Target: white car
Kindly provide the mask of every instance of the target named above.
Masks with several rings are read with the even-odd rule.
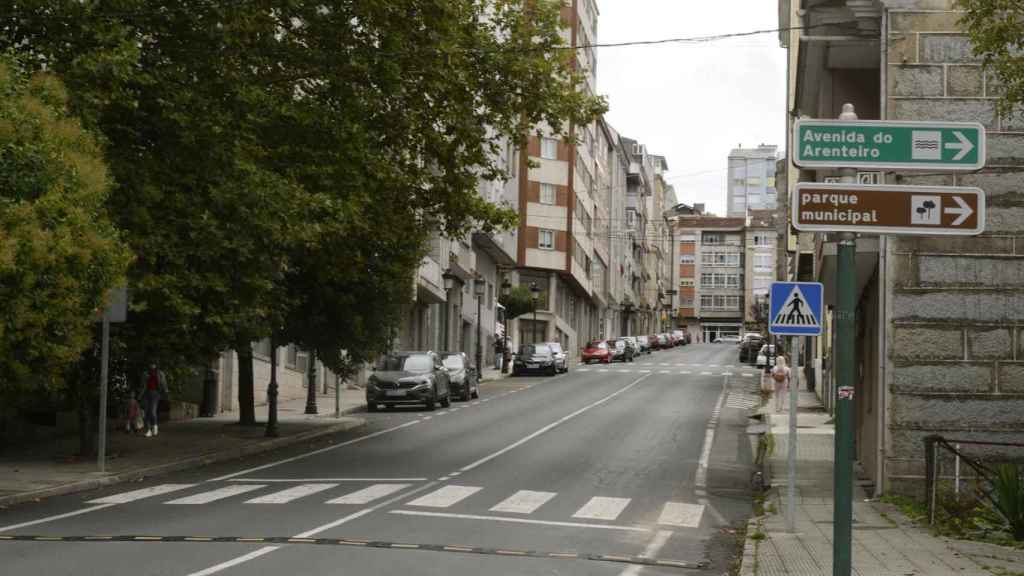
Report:
[[[723,335],[716,338],[714,342],[717,343],[727,343],[738,344],[742,341],[738,335]]]
[[[775,345],[763,344],[758,354],[756,360],[756,364],[757,368],[763,368],[767,366],[770,358],[775,356]]]

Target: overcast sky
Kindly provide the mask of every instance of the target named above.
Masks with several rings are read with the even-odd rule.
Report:
[[[754,147],[761,143],[778,145],[781,152],[785,144],[785,52],[779,45],[777,32],[696,45],[690,44],[598,48],[597,91],[609,98],[610,110],[606,117],[620,134],[646,144],[649,152],[665,156],[671,171],[668,175],[681,203],[706,202],[709,211],[725,214],[727,157],[731,149],[742,143],[744,147]],[[599,0],[598,43],[607,43],[709,35],[778,28],[777,0],[762,0]]]

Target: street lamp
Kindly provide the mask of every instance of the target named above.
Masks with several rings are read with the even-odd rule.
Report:
[[[540,289],[535,282],[531,282],[529,286],[533,305],[533,343],[537,344],[537,306],[540,293]]]
[[[508,362],[506,362],[505,354],[509,338],[508,325],[508,313],[506,308],[503,312],[503,327],[504,325],[503,335],[501,343],[501,371],[503,374],[508,373]],[[503,279],[501,286],[501,294],[507,299],[511,293],[512,286],[507,277]]]
[[[449,329],[450,299],[450,293],[453,288],[458,277],[447,270],[442,274],[443,284],[445,292],[445,300],[443,320],[443,335],[444,341],[441,347],[443,351],[448,351],[449,347]]]
[[[482,373],[483,367],[482,357],[483,353],[482,344],[482,333],[481,329],[482,325],[482,304],[486,283],[483,278],[478,276],[475,280],[474,285],[474,292],[477,299],[478,308],[477,312],[476,341],[476,366],[478,373]]]
[[[307,398],[305,410],[305,414],[313,415],[318,414],[318,410],[316,396],[316,354],[315,350],[309,350],[309,356]]]
[[[668,320],[669,325],[668,327],[669,329],[673,328],[673,313],[675,309],[674,301],[674,297],[678,294],[678,290],[674,289],[669,289],[664,292],[669,298],[669,303],[667,304],[667,308],[670,313]]]
[[[277,424],[278,389],[277,374],[277,352],[276,331],[272,331],[270,337],[270,365],[271,373],[267,391],[268,399],[268,416],[265,431],[265,437],[278,437],[279,435]]]

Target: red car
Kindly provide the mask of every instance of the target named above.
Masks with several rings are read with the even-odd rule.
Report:
[[[651,350],[658,350],[662,348],[660,340],[657,334],[653,334],[648,336],[648,340],[649,344]]]
[[[592,362],[605,363],[611,363],[613,355],[606,340],[588,342],[582,353],[582,359],[583,363],[588,364]]]

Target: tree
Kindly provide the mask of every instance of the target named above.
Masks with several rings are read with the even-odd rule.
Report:
[[[958,0],[959,6],[964,9],[965,13],[960,22],[967,32],[972,42],[974,54],[981,57],[986,68],[992,72],[1002,92],[1000,107],[1002,112],[1008,114],[1017,106],[1024,104],[1024,59],[1021,55],[1021,49],[1024,44],[1024,5],[1018,0]]]
[[[17,396],[26,391],[57,390],[65,384],[65,373],[91,345],[97,317],[109,288],[122,282],[130,255],[108,216],[105,205],[110,189],[108,170],[97,142],[67,110],[68,95],[60,81],[50,73],[25,74],[15,60],[0,56],[0,303],[0,403],[18,402]]]
[[[73,87],[75,108],[104,134],[118,188],[109,204],[139,258],[133,268],[132,355],[138,363],[157,357],[166,363],[206,362],[225,347],[247,354],[249,343],[274,332],[316,352],[333,368],[385,349],[412,294],[411,288],[426,238],[437,229],[451,236],[512,226],[515,214],[487,202],[476,193],[479,180],[505,177],[498,161],[503,137],[525,144],[523,126],[546,124],[560,131],[593,118],[605,108],[603,100],[579,92],[580,79],[567,65],[573,53],[561,48],[559,4],[521,0],[331,0],[311,3],[279,0],[221,3],[204,0],[127,0],[99,3],[74,0],[28,0],[0,8],[0,46],[23,52],[34,66],[59,70]],[[239,382],[243,421],[251,421],[251,381]]]
[[[502,294],[499,299],[500,304],[505,307],[506,318],[510,320],[533,311],[534,305],[531,292],[526,286],[520,285],[514,285],[508,295]]]

